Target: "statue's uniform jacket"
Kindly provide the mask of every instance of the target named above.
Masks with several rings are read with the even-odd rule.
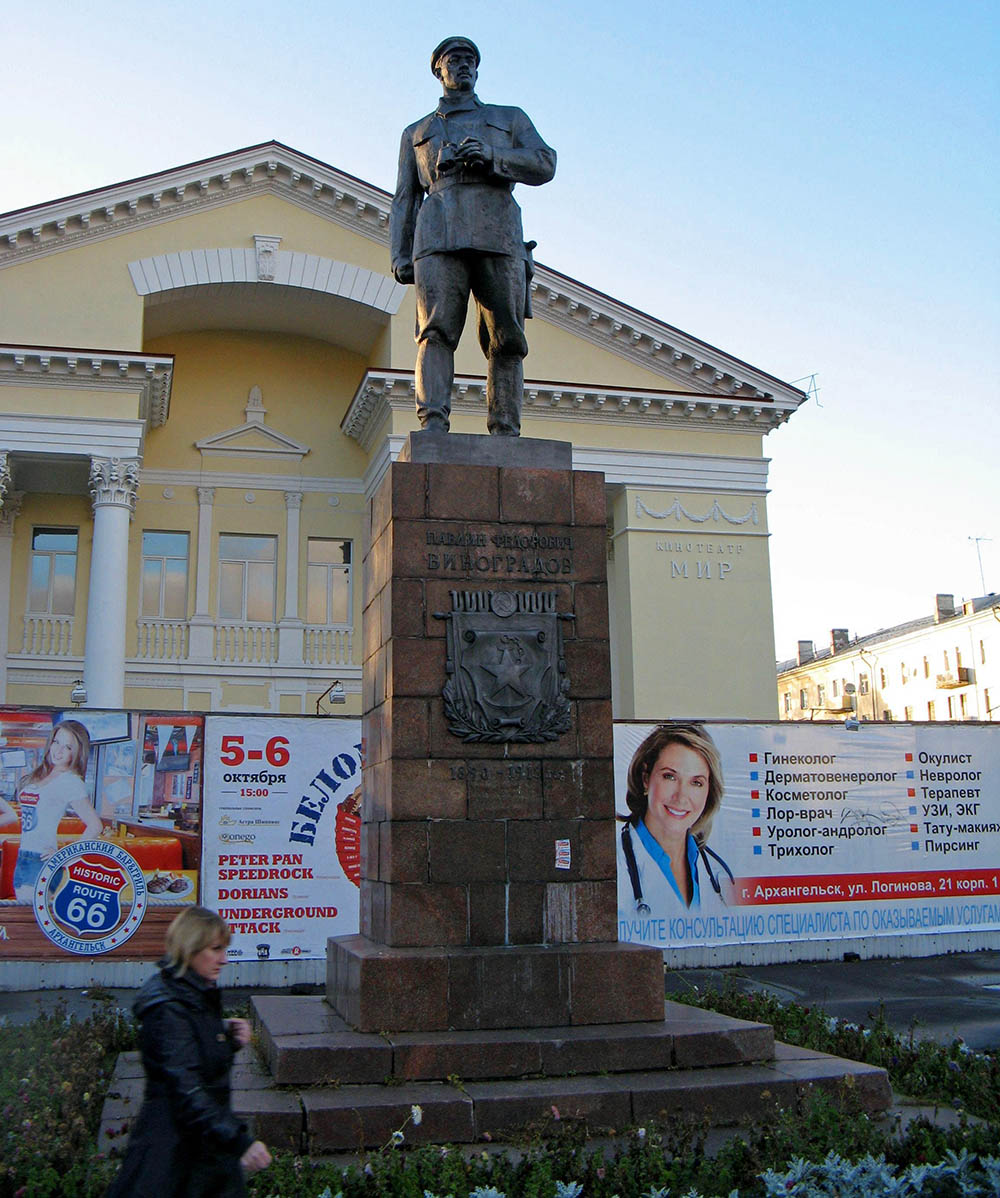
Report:
[[[398,180],[390,221],[393,266],[434,253],[476,252],[526,258],[520,210],[511,193],[515,182],[536,185],[547,183],[555,173],[556,153],[541,140],[529,118],[520,108],[485,104],[472,95],[455,104],[442,101],[437,110],[404,129],[401,140]],[[457,144],[470,135],[493,147],[493,161],[480,171],[459,167],[445,174],[438,171],[439,156],[445,143]]]

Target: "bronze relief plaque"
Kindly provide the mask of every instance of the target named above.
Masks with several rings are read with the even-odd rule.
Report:
[[[442,693],[449,730],[463,741],[537,743],[554,740],[570,729],[571,717],[560,621],[574,616],[557,612],[555,591],[455,591],[450,591],[452,611],[435,615],[448,621],[446,670],[448,677]]]

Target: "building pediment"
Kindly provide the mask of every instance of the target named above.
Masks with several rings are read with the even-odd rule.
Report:
[[[151,225],[259,195],[273,195],[388,248],[389,193],[284,145],[272,141],[100,189],[0,215],[0,267]],[[538,262],[532,285],[535,316],[661,376],[669,390],[683,390],[737,404],[763,402],[796,408],[806,397],[804,392],[703,341]],[[339,291],[327,291],[323,303],[354,303]],[[397,294],[373,280],[372,287],[382,287],[390,302],[398,303]],[[240,250],[256,265],[260,253]],[[285,268],[278,252],[274,265]],[[386,305],[380,315],[396,310]]]
[[[247,405],[245,409],[246,419],[243,424],[220,432],[196,442],[195,446],[204,457],[223,457],[232,456],[298,463],[310,451],[309,447],[265,424],[264,419],[267,410],[263,407],[261,389],[255,385],[250,391]]]

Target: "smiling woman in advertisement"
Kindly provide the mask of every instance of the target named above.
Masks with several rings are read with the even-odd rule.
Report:
[[[22,781],[17,797],[20,810],[21,838],[13,881],[17,902],[30,903],[35,884],[43,865],[57,850],[59,821],[69,812],[77,816],[84,822],[83,837],[95,838],[102,833],[103,824],[92,804],[84,781],[90,750],[90,736],[83,724],[75,720],[63,720],[54,729],[38,767]],[[18,812],[0,797],[0,821],[18,819]]]
[[[724,902],[723,883],[733,879],[729,867],[706,843],[723,795],[722,767],[716,744],[700,724],[661,725],[639,745],[628,768],[626,800],[630,814],[623,815],[619,846],[619,910],[657,916],[678,908],[701,908],[708,902]]]

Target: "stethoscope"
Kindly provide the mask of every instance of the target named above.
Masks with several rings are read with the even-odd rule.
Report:
[[[641,884],[631,836],[630,823],[626,821],[622,828],[621,838],[624,856],[635,901],[635,906],[637,914],[651,914],[651,909],[643,898]],[[704,844],[699,844],[698,852],[714,892],[721,898],[721,885],[718,874],[713,868],[713,860],[728,876],[730,881],[735,883],[734,875],[722,857]]]

